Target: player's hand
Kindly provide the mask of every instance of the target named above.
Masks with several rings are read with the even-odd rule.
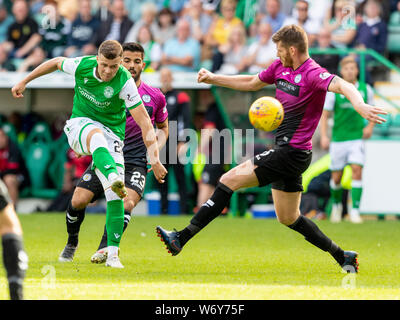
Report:
[[[152,170],[156,179],[159,183],[164,183],[165,181],[164,179],[168,172],[165,167],[164,167],[160,161],[156,161],[158,162],[153,163],[150,170],[148,171],[151,171]]]
[[[371,122],[379,124],[386,122],[386,119],[383,118],[378,115],[386,115],[387,113],[383,108],[372,106],[364,103],[360,106],[357,107],[356,110],[362,117]]]
[[[17,84],[11,89],[12,94],[14,98],[22,98],[23,96],[23,92],[25,91],[25,87],[26,87],[25,83],[21,82]]]
[[[214,75],[213,73],[203,68],[201,68],[198,73],[198,83],[202,83],[212,84]]]
[[[326,150],[329,148],[330,143],[330,139],[326,136],[321,136],[320,143],[321,149]]]

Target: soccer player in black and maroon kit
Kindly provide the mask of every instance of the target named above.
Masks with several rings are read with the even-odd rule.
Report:
[[[267,69],[255,75],[240,75],[230,76],[214,74],[204,69],[199,70],[197,81],[244,91],[256,91],[269,84],[276,84],[276,98],[282,103],[285,113],[285,117],[276,134],[275,147],[262,153],[230,170],[222,176],[214,193],[202,206],[186,227],[180,231],[166,231],[160,226],[155,229],[173,256],[177,255],[188,241],[217,217],[229,202],[234,191],[244,188],[271,185],[275,209],[278,221],[304,236],[307,241],[322,250],[328,252],[346,272],[357,272],[358,268],[357,253],[353,251],[345,251],[322,232],[314,222],[299,213],[302,188],[302,174],[311,163],[312,151],[311,139],[320,119],[327,91],[335,92],[346,96],[360,115],[371,122],[380,123],[386,121],[378,115],[386,113],[383,109],[366,104],[357,89],[350,83],[328,72],[309,57],[307,35],[301,27],[294,25],[282,27],[272,38],[277,46],[278,59]]]

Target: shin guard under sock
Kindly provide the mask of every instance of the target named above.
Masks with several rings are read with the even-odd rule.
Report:
[[[232,196],[233,192],[230,188],[223,184],[219,183],[210,199],[203,204],[195,215],[191,220],[189,225],[179,233],[179,240],[182,246],[196,234],[213,220],[220,215],[223,210],[228,204]]]
[[[328,251],[341,266],[344,262],[344,253],[342,249],[322,232],[315,223],[306,217],[300,215],[298,219],[291,225],[288,227],[303,235],[307,241],[324,251]]]

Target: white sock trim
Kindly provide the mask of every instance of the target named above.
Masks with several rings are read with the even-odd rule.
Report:
[[[362,188],[362,180],[352,180],[351,186],[353,187],[351,188]]]
[[[108,259],[112,258],[114,256],[118,256],[118,247],[114,246],[108,246],[107,249],[108,255]]]

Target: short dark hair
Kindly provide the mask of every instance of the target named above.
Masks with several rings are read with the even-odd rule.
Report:
[[[127,51],[134,52],[140,52],[142,55],[142,60],[144,57],[144,51],[145,53],[143,46],[136,42],[130,42],[122,44],[123,52]]]
[[[300,27],[296,25],[290,25],[283,27],[276,32],[272,37],[273,42],[276,43],[280,42],[284,47],[288,48],[292,46],[297,48],[300,53],[306,53],[308,50],[308,40],[306,32]]]
[[[107,59],[112,60],[117,58],[118,57],[122,57],[123,50],[121,45],[118,41],[114,40],[105,40],[100,46],[98,50],[98,55],[102,55]]]

